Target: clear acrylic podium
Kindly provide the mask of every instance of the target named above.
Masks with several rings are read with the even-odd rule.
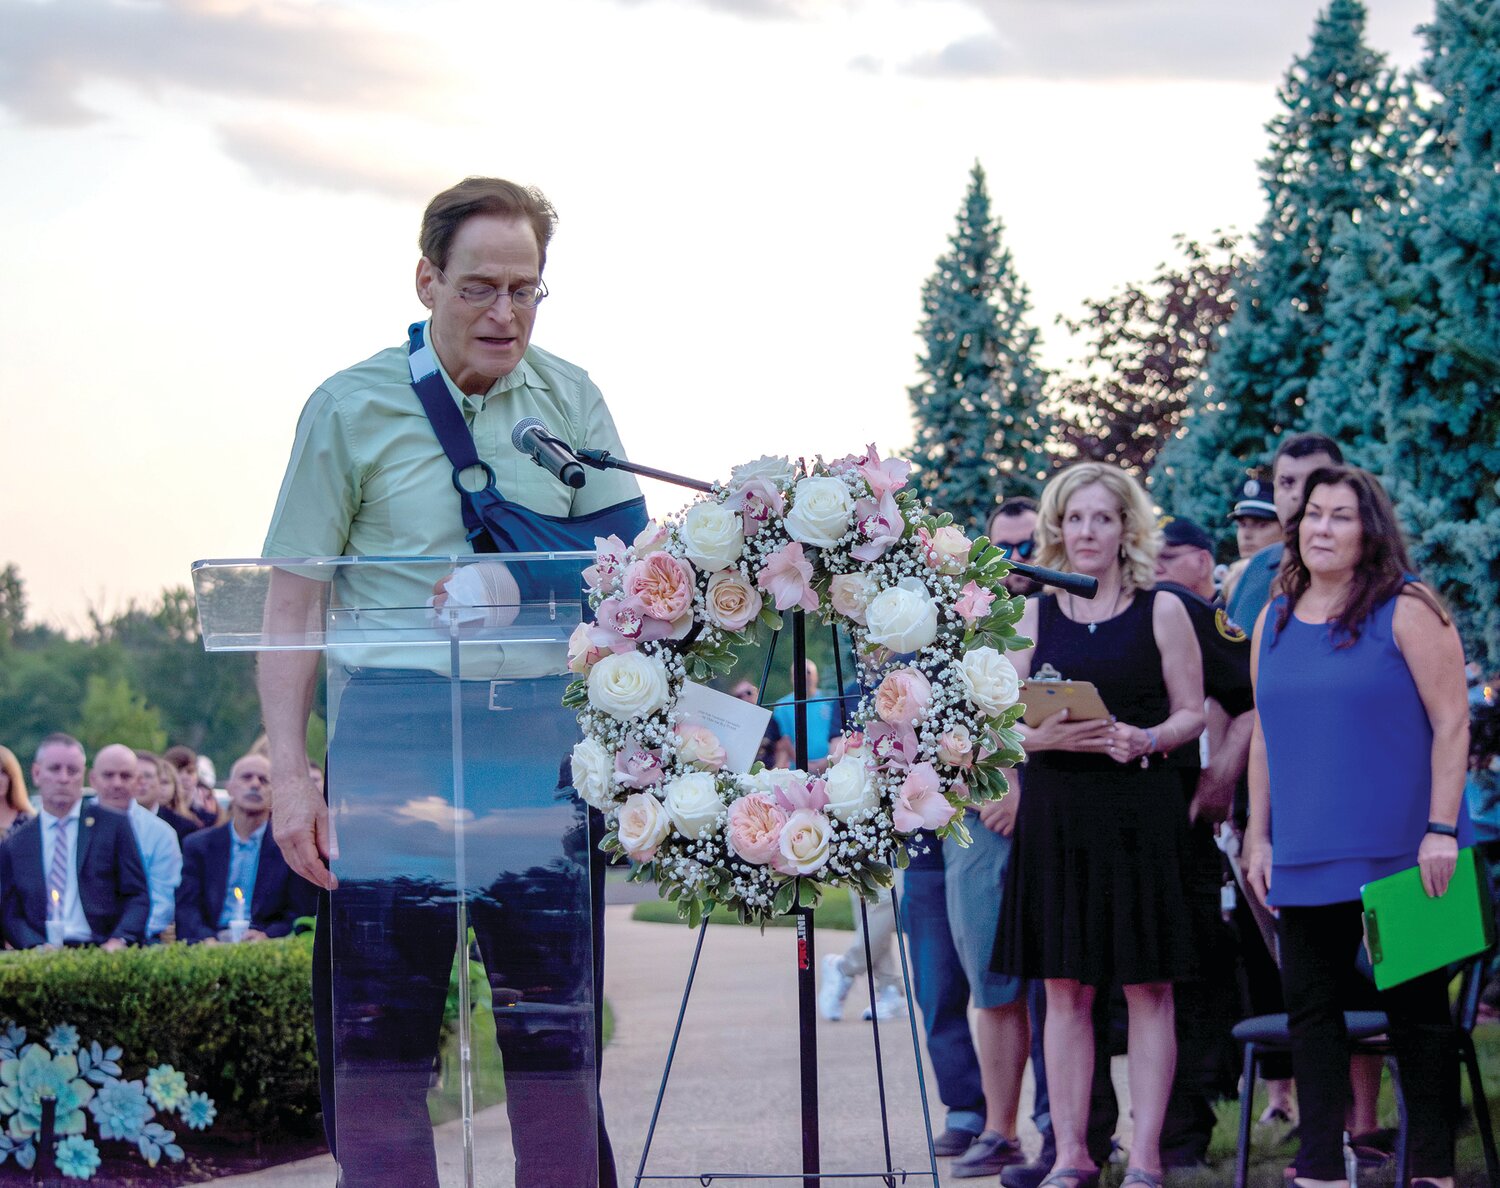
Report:
[[[593,1188],[598,1182],[596,955],[590,862],[599,874],[586,811],[572,790],[566,763],[578,733],[575,715],[560,703],[569,680],[566,642],[584,614],[582,572],[592,555],[571,553],[412,558],[261,559],[198,562],[193,569],[203,639],[207,650],[325,654],[328,704],[328,795],[338,886],[321,907],[314,982],[326,1111],[331,1097],[344,1188],[503,1185]],[[433,608],[436,584],[453,597]],[[490,1108],[503,1090],[505,1110]]]

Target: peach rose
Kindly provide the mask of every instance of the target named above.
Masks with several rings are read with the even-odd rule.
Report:
[[[594,664],[605,655],[605,650],[595,645],[591,638],[591,626],[581,622],[574,630],[569,640],[567,648],[569,671],[579,675],[587,675]]]
[[[727,761],[727,755],[719,738],[705,726],[694,724],[681,724],[676,727],[678,759],[682,762],[712,772],[720,771]]]
[[[930,681],[918,670],[905,666],[888,673],[875,692],[874,705],[877,715],[887,723],[914,726],[925,714],[931,702],[932,691]]]
[[[671,622],[683,616],[691,607],[694,584],[693,573],[690,564],[658,550],[631,564],[624,574],[623,585],[625,592],[640,599],[646,613],[654,619]]]
[[[956,725],[942,735],[939,740],[938,749],[938,757],[941,762],[961,768],[966,768],[972,766],[974,759],[972,738],[969,729],[962,725]]]
[[[671,821],[660,800],[646,792],[637,792],[626,799],[617,818],[617,835],[621,846],[630,858],[637,861],[650,861],[654,856],[657,848],[670,832]]]
[[[798,809],[789,816],[781,832],[778,845],[779,854],[773,862],[774,869],[786,875],[807,875],[815,873],[826,865],[829,857],[832,829],[830,821],[823,813],[810,809]]]
[[[781,832],[787,821],[787,814],[777,803],[773,796],[765,793],[752,793],[736,799],[730,806],[728,814],[728,843],[731,850],[744,861],[758,865],[767,865],[780,854],[779,841]]]
[[[740,632],[758,617],[763,606],[763,598],[739,571],[726,569],[716,573],[709,579],[706,594],[706,615],[714,624],[728,631]]]
[[[829,592],[830,601],[835,612],[861,625],[866,623],[866,610],[871,600],[878,591],[872,579],[861,573],[835,575],[830,581]]]
[[[926,529],[919,529],[918,535],[927,564],[942,573],[952,575],[962,574],[967,567],[972,544],[957,527],[950,525],[938,529],[930,535]]]

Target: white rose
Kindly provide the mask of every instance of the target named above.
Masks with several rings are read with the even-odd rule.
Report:
[[[856,749],[828,770],[825,780],[825,790],[829,800],[826,811],[840,821],[846,821],[876,806],[877,790],[872,771],[866,762],[864,752]]]
[[[672,822],[659,800],[648,792],[637,792],[626,799],[617,817],[617,835],[620,845],[630,857],[644,861],[654,857],[655,849],[667,836]]]
[[[871,600],[866,612],[869,641],[894,653],[915,652],[933,642],[937,633],[937,606],[920,580],[913,578],[903,578],[897,585],[883,590]]]
[[[787,774],[786,770],[768,767],[754,774],[745,773],[737,776],[737,783],[744,793],[774,793],[776,783],[784,780]]]
[[[679,535],[688,559],[701,569],[711,571],[724,569],[737,562],[743,553],[744,535],[741,517],[718,502],[710,501],[696,504],[686,513]]]
[[[950,525],[939,529],[931,537],[929,554],[933,568],[944,574],[961,575],[967,568],[972,545],[966,536],[955,526]]]
[[[866,623],[867,608],[877,591],[874,581],[863,573],[835,575],[830,582],[830,601],[836,613],[862,625]]]
[[[780,835],[779,846],[783,860],[776,868],[786,874],[808,875],[819,871],[828,861],[832,828],[827,816],[810,809],[799,809],[789,815]]]
[[[793,477],[795,470],[789,459],[784,456],[763,456],[757,460],[732,467],[729,484],[731,491],[757,479],[762,479],[779,488],[785,486]]]
[[[964,656],[960,668],[960,676],[968,701],[988,716],[996,716],[1019,700],[1019,677],[1011,661],[992,647],[986,646],[971,651]]]
[[[573,747],[571,763],[573,784],[582,799],[592,807],[603,810],[612,804],[615,765],[613,756],[593,738],[585,738]]]
[[[669,693],[666,671],[660,660],[637,651],[604,656],[591,670],[587,679],[589,702],[618,721],[644,717],[661,709],[667,704]]]
[[[799,480],[795,487],[792,507],[783,521],[792,540],[818,547],[832,547],[848,531],[855,503],[848,487],[842,480],[829,477],[813,477]]]
[[[666,791],[665,806],[671,821],[684,836],[695,839],[712,830],[724,807],[717,790],[715,777],[709,772],[697,772],[678,777],[669,784]]]

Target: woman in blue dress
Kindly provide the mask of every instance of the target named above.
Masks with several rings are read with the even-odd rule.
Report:
[[[1434,594],[1417,581],[1389,499],[1376,478],[1357,468],[1328,467],[1308,476],[1304,506],[1289,527],[1278,596],[1260,613],[1251,658],[1258,718],[1251,746],[1247,879],[1255,894],[1279,912],[1281,960],[1301,1118],[1297,1185],[1345,1185],[1341,1138],[1349,1095],[1349,1060],[1343,1009],[1361,938],[1360,887],[1367,882],[1418,865],[1428,895],[1443,895],[1472,832],[1463,804],[1468,726],[1462,647],[1450,617]],[[1402,1071],[1412,1142],[1413,1185],[1451,1187],[1454,1164],[1453,1104],[1458,1098],[1445,970],[1379,992]]]

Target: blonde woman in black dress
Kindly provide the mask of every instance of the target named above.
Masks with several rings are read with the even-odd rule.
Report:
[[[1100,1175],[1085,1146],[1086,1115],[1095,1054],[1090,1016],[1095,993],[1123,985],[1129,1013],[1129,1081],[1133,1120],[1130,1166],[1121,1185],[1160,1188],[1160,1135],[1176,1059],[1172,981],[1189,973],[1192,954],[1179,865],[1187,824],[1180,766],[1195,766],[1204,705],[1201,657],[1188,613],[1174,594],[1152,590],[1160,538],[1151,504],[1139,485],[1120,469],[1087,462],[1060,472],[1043,492],[1038,522],[1039,564],[1094,576],[1100,588],[1092,601],[1052,593],[1030,600],[1018,630],[1036,645],[1014,656],[1019,672],[1094,682],[1113,718],[1072,722],[1064,710],[1029,730],[1013,852],[997,939],[996,966],[1005,972],[1045,980],[1047,1011],[1043,1045],[1058,1159],[1046,1184],[1059,1188],[1093,1188]]]

